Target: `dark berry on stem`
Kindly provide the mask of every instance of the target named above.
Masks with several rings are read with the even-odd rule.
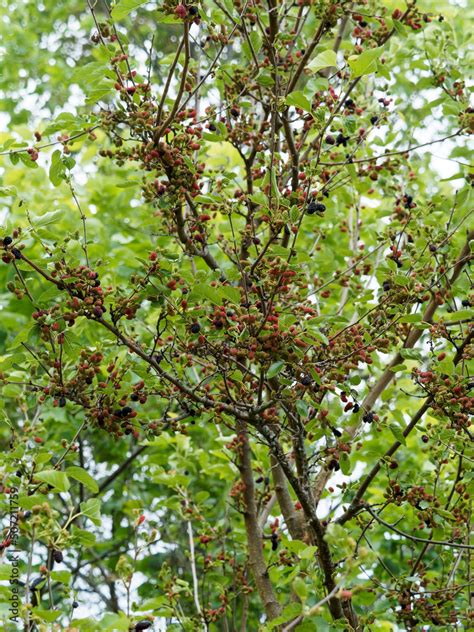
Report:
[[[271,536],[272,550],[275,551],[277,550],[278,546],[278,534],[274,532]]]
[[[345,147],[347,146],[347,141],[350,139],[341,133],[340,132],[336,138],[336,142],[337,146],[342,145]]]
[[[59,550],[55,550],[53,553],[53,557],[55,562],[57,563],[61,563],[63,560],[63,553]]]
[[[319,202],[311,201],[308,205],[307,210],[307,214],[311,215],[316,213],[318,214],[322,213],[326,210],[326,206],[323,204]]]

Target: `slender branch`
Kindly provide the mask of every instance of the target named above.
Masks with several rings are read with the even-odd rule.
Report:
[[[286,95],[290,94],[295,88],[297,83],[308,63],[314,50],[318,44],[324,32],[329,28],[324,15],[321,20],[318,28],[312,40],[308,45],[292,78],[287,85]]]
[[[369,486],[380,470],[383,463],[392,456],[399,448],[403,444],[399,441],[395,441],[391,446],[373,467],[360,486],[354,498],[345,512],[336,522],[340,524],[343,524],[353,517],[359,510],[361,501]],[[403,431],[403,436],[407,437],[430,407],[434,400],[434,396],[429,396],[417,412]],[[471,331],[467,336],[462,344],[459,348],[454,359],[454,364],[457,365],[463,357],[463,351],[470,343],[474,336],[474,331]]]
[[[401,363],[403,359],[400,349],[388,365],[386,369],[364,399],[362,406],[365,411],[370,411],[374,406],[377,400],[395,377],[395,373],[391,369]],[[452,286],[459,276],[463,267],[472,255],[470,249],[470,243],[474,238],[474,230],[468,233],[466,241],[453,267],[453,271],[447,283],[448,288]],[[314,491],[316,502],[318,502],[331,475],[331,471],[326,466],[319,474],[316,479],[314,486]],[[407,336],[402,348],[407,349],[413,348],[421,336],[423,330],[412,327]],[[429,303],[423,315],[422,320],[428,323],[432,322],[434,314],[438,306],[437,300],[434,296]],[[357,424],[347,431],[350,437],[354,437],[360,427]],[[441,293],[446,293],[446,288]]]
[[[201,616],[202,611],[199,598],[199,584],[197,575],[194,542],[192,526],[191,521],[187,520],[186,522],[187,526],[188,540],[189,544],[190,558],[190,562],[192,575],[193,585],[193,595],[194,601],[198,615]],[[186,506],[190,506],[186,495],[185,500]]]
[[[351,159],[351,164],[372,162],[389,157],[404,154],[425,147],[435,144],[444,142],[449,139],[459,136],[463,132],[459,130],[454,133],[442,138],[416,145],[412,145],[404,149],[395,151],[388,151],[381,155],[358,159]],[[323,166],[337,166],[346,165],[348,161],[336,162],[324,162],[320,161],[319,164]]]
[[[341,587],[341,585],[337,584],[330,593],[310,608],[308,612],[299,616],[288,625],[284,628],[282,632],[290,632],[306,618],[316,614],[319,609],[333,597],[337,594]]]
[[[422,538],[407,533],[399,529],[394,525],[388,523],[384,520],[366,503],[363,508],[370,513],[375,520],[387,528],[401,536],[413,541],[427,544],[444,546],[463,549],[474,550],[474,545],[465,544],[446,541],[437,540]]]
[[[188,77],[188,73],[190,57],[189,28],[189,25],[187,21],[185,21],[183,26],[184,30],[183,36],[184,46],[184,51],[185,55],[180,84],[176,98],[174,100],[173,106],[167,118],[161,125],[155,136],[156,140],[160,138],[165,130],[173,120],[180,107],[182,97]]]
[[[85,256],[86,264],[89,268],[88,245],[87,236],[86,217],[82,209],[71,181],[69,178],[68,182],[73,199],[79,212],[82,223],[83,229],[83,249]]]
[[[65,140],[58,140],[47,143],[40,145],[33,145],[33,149],[37,151],[53,146],[60,144],[64,145],[66,141],[68,143],[74,140],[87,134],[89,134],[101,126],[98,124],[87,129],[69,137]],[[23,153],[27,153],[30,147],[10,150],[0,152],[0,156],[5,155],[9,155]]]
[[[97,495],[101,493],[112,484],[112,482],[122,474],[130,465],[136,458],[146,450],[147,446],[140,446],[122,463],[106,478],[99,484],[99,489]]]

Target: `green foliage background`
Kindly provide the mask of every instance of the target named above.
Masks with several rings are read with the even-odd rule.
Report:
[[[35,529],[24,520],[20,539],[22,574],[27,572],[29,544],[35,538],[34,576],[52,543],[63,551],[65,561],[53,570],[55,611],[49,609],[47,593],[34,611],[39,626],[82,629],[123,630],[148,614],[169,618],[168,629],[196,629],[189,558],[188,522],[194,533],[202,603],[218,609],[220,594],[230,595],[229,616],[240,620],[246,599],[235,581],[246,562],[246,540],[242,517],[230,494],[239,476],[227,445],[235,434],[230,423],[215,423],[212,412],[188,413],[183,434],[167,424],[180,411],[168,408],[168,393],[140,360],[115,344],[114,336],[84,318],[65,334],[64,360],[72,373],[81,348],[99,349],[105,357],[101,372],[113,360],[126,371],[121,390],[125,395],[140,378],[150,385],[148,401],[140,408],[139,420],[145,430],[138,439],[129,436],[118,439],[88,424],[81,434],[83,461],[76,452],[67,452],[64,473],[46,494],[27,495],[23,470],[50,471],[85,420],[82,408],[70,403],[56,408],[49,399],[39,408],[29,383],[44,383],[44,372],[32,352],[43,345],[31,315],[35,308],[6,289],[15,274],[11,265],[0,265],[0,371],[7,379],[0,387],[0,471],[3,487],[20,486],[23,511],[44,505]],[[213,304],[211,285],[221,276],[199,260],[191,260],[157,220],[154,206],[142,199],[142,168],[134,161],[119,165],[98,153],[112,145],[101,125],[98,102],[106,109],[118,101],[106,50],[90,41],[95,24],[84,2],[0,1],[2,73],[0,77],[0,216],[5,236],[21,226],[27,257],[44,265],[62,259],[78,264],[84,261],[81,208],[87,218],[88,255],[104,286],[114,287],[114,301],[128,294],[131,275],[142,274],[150,250],[158,251],[164,280],[179,276],[191,290],[189,305],[205,304],[202,320]],[[466,222],[440,253],[450,264],[464,242],[472,207],[469,144],[464,136],[441,146],[452,148],[447,158],[456,171],[445,179],[433,159],[437,144],[401,162],[393,173],[382,172],[376,184],[346,164],[347,183],[327,200],[324,218],[304,217],[293,267],[311,279],[331,280],[353,254],[346,227],[349,207],[362,195],[360,237],[367,252],[381,244],[391,226],[395,198],[409,187],[417,201],[416,218],[423,228],[406,258],[419,254],[429,240],[442,242],[451,209],[456,205],[453,223]],[[471,35],[466,25],[469,9],[451,2],[418,2],[421,11],[445,16],[443,23],[435,19],[419,34],[399,25],[400,33],[391,41],[378,74],[365,77],[358,88],[361,100],[368,85],[395,100],[389,123],[366,148],[369,156],[454,134],[467,106],[433,84],[433,74],[447,74],[449,86],[467,76]],[[345,562],[344,581],[353,588],[361,616],[376,616],[369,630],[393,630],[398,588],[411,582],[407,559],[415,556],[420,546],[386,534],[380,525],[371,526],[370,546],[362,539],[355,557],[355,543],[364,525],[356,520],[344,526],[333,525],[327,536]],[[348,484],[324,495],[326,510],[350,501],[358,479],[400,434],[419,401],[405,393],[413,392],[411,368],[429,365],[445,347],[436,343],[408,353],[396,379],[385,391],[377,411],[383,423],[360,442],[342,466]],[[429,413],[400,451],[397,482],[424,485],[446,501],[466,439]],[[155,91],[162,88],[180,36],[180,25],[156,12],[156,3],[120,1],[117,28],[141,76],[150,75]],[[300,611],[291,597],[292,589],[308,607],[324,596],[314,591],[319,572],[312,546],[283,535],[277,553],[265,542],[271,578],[286,609],[286,622]],[[212,233],[231,243],[246,221],[237,213],[230,224],[226,199],[245,182],[242,159],[230,143],[211,136],[198,151],[211,180],[217,173],[223,188],[211,198],[216,210]],[[323,340],[350,321],[355,309],[360,315],[372,306],[385,278],[407,281],[393,263],[381,255],[371,281],[362,292],[354,278],[349,282],[348,299],[338,317],[341,287],[333,287],[330,296],[314,303],[321,316],[307,333]],[[180,298],[163,283],[154,297],[145,292],[137,317],[126,330],[146,343],[151,339],[164,296],[177,311],[168,315],[165,334],[190,341],[189,323],[179,315]],[[426,582],[434,589],[456,561],[457,550],[427,553]],[[387,356],[378,355],[373,364],[352,370],[348,382],[361,398],[387,363]],[[18,265],[41,308],[61,299],[58,291],[37,277],[24,263]],[[391,505],[384,518],[410,534],[419,522],[415,511]],[[242,52],[229,51],[214,83],[203,89],[224,91],[224,70],[232,74],[243,64]],[[200,36],[227,19],[219,5],[205,1]],[[439,507],[433,537],[444,540],[452,533],[454,514]],[[140,446],[147,447],[103,494],[97,487]],[[267,477],[270,467],[267,449],[256,441],[252,444],[256,476]],[[385,489],[393,473],[386,467],[369,491],[371,503],[383,503]],[[337,629],[323,608],[297,630]],[[237,283],[236,266],[220,252],[217,239],[209,246],[230,282]],[[255,592],[250,593],[247,630],[259,630],[261,609]],[[311,75],[294,98],[300,105],[326,79]],[[470,293],[470,277],[462,275],[454,291],[458,306]],[[80,505],[83,514],[69,533],[61,528],[70,510]],[[126,614],[124,586],[132,568],[134,576],[130,619]],[[340,401],[330,402],[330,418],[338,427],[346,424]],[[59,134],[79,135],[66,155],[56,141]],[[439,316],[449,321],[472,317],[469,309],[450,314],[445,304]],[[8,615],[8,584],[2,584],[0,618]],[[97,569],[98,558],[116,583],[115,594]],[[20,150],[33,145],[44,146],[36,163]],[[180,595],[181,624],[170,608],[170,594]],[[192,382],[193,370],[180,362],[171,369]],[[166,417],[162,434],[154,437],[147,425]],[[461,614],[466,611],[466,591],[459,591],[454,600]],[[425,445],[420,438],[431,429],[440,443]],[[364,117],[380,114],[381,105],[373,99]],[[369,1],[368,7],[383,6],[392,11],[398,3]],[[269,493],[264,480],[259,487],[259,502],[264,503]],[[206,325],[206,334],[217,343],[223,336]],[[350,133],[360,124],[349,117],[343,124]],[[439,371],[455,372],[449,356]],[[376,591],[367,579],[374,574],[381,584]],[[431,256],[428,251],[416,264],[422,269]],[[70,606],[75,599],[82,606],[75,617]],[[280,550],[285,549],[292,564],[282,563]],[[9,578],[7,564],[0,567],[2,581]],[[101,524],[96,506],[89,499],[100,498]],[[294,322],[290,309],[284,321],[289,328]],[[317,18],[311,18],[305,27],[310,34]],[[146,53],[152,46],[154,52],[150,69]],[[143,513],[147,519],[138,527],[135,520]],[[210,629],[226,629],[217,621]],[[233,12],[232,1],[222,4]],[[98,15],[107,19],[101,4]],[[467,573],[463,556],[460,571]],[[348,39],[341,49],[352,49]]]

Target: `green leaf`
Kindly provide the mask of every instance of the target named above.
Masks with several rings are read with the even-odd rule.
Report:
[[[466,309],[462,310],[455,311],[442,316],[445,321],[455,321],[467,319],[474,319],[474,314],[472,309]]]
[[[56,117],[53,122],[49,124],[46,128],[43,133],[45,136],[49,136],[58,132],[66,131],[71,132],[77,130],[81,128],[82,121],[75,116],[71,113],[67,112],[63,112]]]
[[[260,52],[262,45],[262,37],[259,32],[255,30],[250,33],[249,38],[252,44],[255,54],[257,54]]]
[[[389,368],[390,371],[394,373],[406,370],[407,368],[408,367],[404,364],[399,364]]]
[[[31,326],[22,328],[18,334],[14,338],[10,345],[11,350],[17,347],[22,343],[28,341],[33,334],[39,330],[36,324]]]
[[[443,518],[450,521],[455,522],[456,520],[455,516],[450,512],[441,508],[433,508],[434,512]]]
[[[405,359],[416,360],[420,362],[424,361],[423,360],[423,357],[420,351],[413,349],[407,349],[404,348],[400,349],[400,355]]]
[[[222,295],[234,304],[240,304],[241,298],[241,294],[239,289],[229,286],[225,286],[220,289]]]
[[[101,522],[100,511],[101,503],[100,499],[92,498],[80,504],[80,509],[82,514],[90,519],[95,525],[100,526]]]
[[[441,374],[454,375],[456,370],[455,364],[454,363],[452,359],[446,358],[443,360],[438,362],[437,368],[437,372]]]
[[[302,91],[296,91],[291,93],[287,96],[285,101],[287,105],[297,107],[309,112],[311,111],[311,104],[307,97],[306,97]]]
[[[397,274],[392,277],[393,282],[404,287],[410,285],[411,281],[411,279],[401,274]]]
[[[107,64],[100,62],[91,62],[81,66],[73,73],[72,80],[78,84],[84,92],[86,96],[86,103],[94,103],[110,93],[113,89],[113,79],[114,75]]]
[[[45,470],[35,475],[37,479],[52,486],[60,492],[67,492],[70,487],[70,483],[67,476],[65,472],[54,470]]]
[[[302,550],[301,551],[297,553],[301,559],[314,559],[315,556],[317,551],[317,547],[315,546],[307,546]]]
[[[294,591],[302,601],[305,601],[308,595],[308,592],[306,584],[302,577],[297,576],[292,583],[292,587]]]
[[[298,414],[305,419],[308,417],[308,407],[305,401],[301,400],[297,400],[295,405],[297,410]]]
[[[52,153],[51,163],[49,171],[49,178],[51,182],[55,187],[59,186],[64,179],[65,175],[65,169],[64,165],[61,160],[61,154],[60,150],[57,150]]]
[[[301,551],[304,551],[307,546],[306,543],[300,540],[289,540],[286,544],[286,548],[291,552],[297,553],[299,556]]]
[[[94,545],[96,541],[96,536],[92,533],[83,529],[79,528],[72,524],[71,534],[74,539],[76,539],[79,544],[88,547],[90,547]]]
[[[114,7],[112,10],[111,15],[114,20],[120,20],[128,16],[132,11],[136,9],[142,5],[146,4],[148,0],[120,0]]]
[[[312,335],[319,340],[324,344],[327,345],[329,344],[329,340],[327,336],[319,330],[318,329],[314,329],[310,331]]]
[[[337,54],[332,50],[328,50],[320,53],[308,64],[307,68],[311,71],[315,73],[324,68],[337,66]]]
[[[190,294],[190,299],[196,299],[201,300],[206,299],[217,305],[220,305],[222,301],[220,289],[216,288],[203,284],[196,284]]]
[[[302,611],[302,603],[295,602],[287,605],[284,609],[281,615],[267,624],[266,629],[270,631],[296,617],[300,615]]]
[[[96,493],[99,491],[99,487],[97,483],[91,475],[87,471],[80,467],[76,466],[71,466],[66,469],[66,474],[70,477],[78,481],[84,485],[94,493]]]
[[[256,78],[256,82],[260,85],[267,87],[274,85],[275,82],[272,76],[267,72],[262,71],[259,74]]]
[[[420,313],[418,314],[412,314],[404,316],[398,321],[401,323],[417,323],[421,321],[422,319],[422,314]]]
[[[69,571],[63,570],[61,571],[52,571],[51,574],[51,578],[53,581],[57,581],[66,585],[69,585],[71,578],[71,572]]]
[[[60,610],[48,610],[37,608],[33,608],[32,613],[37,617],[46,622],[51,623],[55,621],[62,613]]]
[[[397,441],[399,441],[402,445],[406,445],[406,440],[403,434],[402,430],[398,425],[394,423],[390,423],[389,428],[391,432]]]
[[[354,55],[348,58],[348,62],[354,77],[362,76],[377,71],[377,61],[383,53],[383,46],[365,51],[359,55]]]
[[[245,55],[249,61],[253,60],[252,50],[255,55],[258,55],[262,45],[262,38],[260,34],[256,31],[252,31],[249,35],[250,45],[248,41],[244,41],[242,44],[242,49]]]
[[[0,564],[0,581],[6,581],[10,580],[12,573],[12,566],[9,564]]]
[[[267,378],[270,379],[274,377],[282,370],[285,365],[285,361],[277,361],[270,366],[267,372]]]
[[[40,216],[31,215],[31,221],[35,228],[41,228],[55,223],[63,217],[64,215],[63,211],[57,210],[47,212]]]
[[[339,462],[341,470],[344,475],[350,475],[351,471],[351,466],[350,459],[348,454],[344,452],[342,452],[339,458]]]

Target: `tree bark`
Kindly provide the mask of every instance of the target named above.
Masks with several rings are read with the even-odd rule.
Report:
[[[240,422],[238,426],[238,435],[241,442],[239,468],[243,485],[244,509],[244,519],[248,546],[249,566],[253,576],[259,596],[263,604],[268,619],[273,620],[281,614],[281,607],[275,595],[269,576],[263,550],[263,544],[262,531],[258,523],[257,512],[257,507],[255,499],[255,489],[251,461],[251,452],[245,423]]]

